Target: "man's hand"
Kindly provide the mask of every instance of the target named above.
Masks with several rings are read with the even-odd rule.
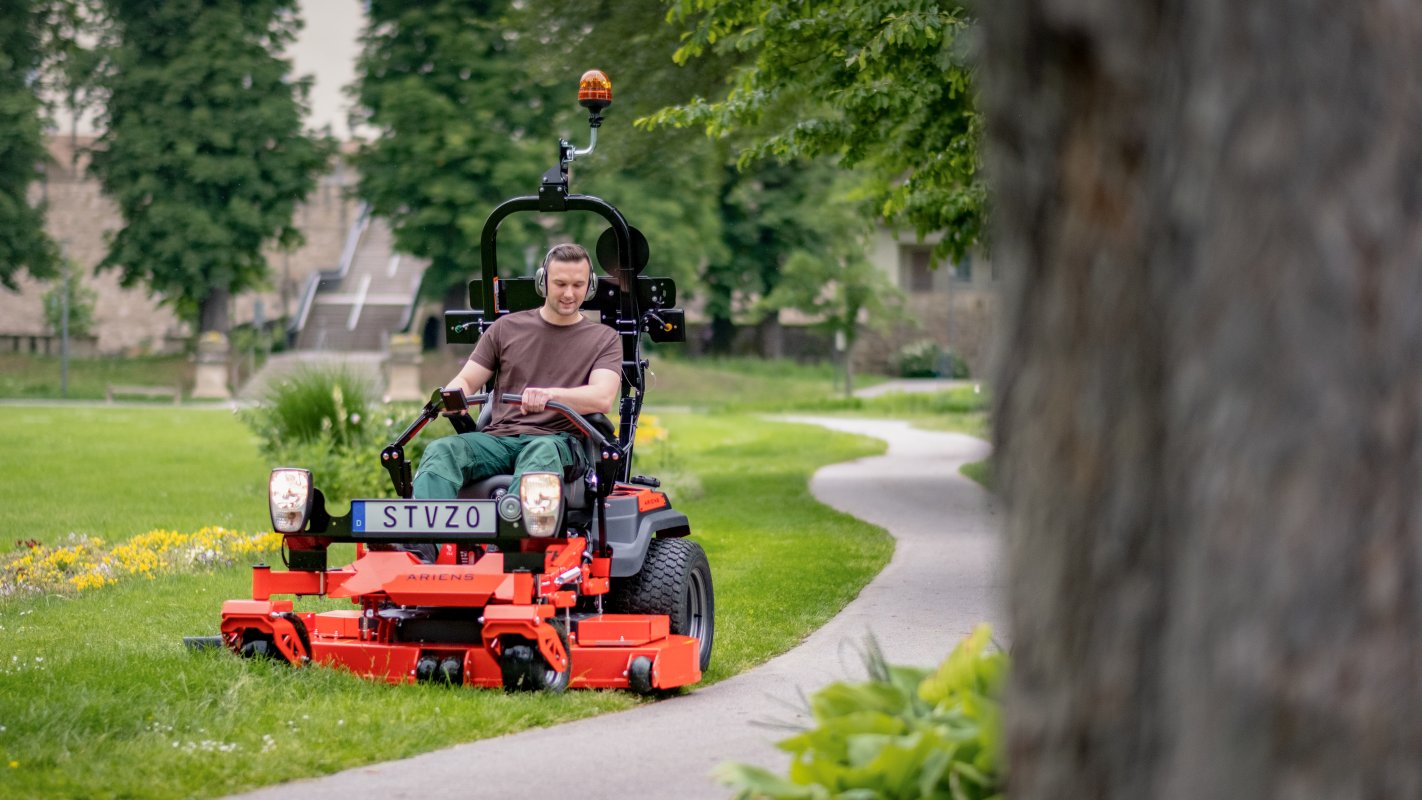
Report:
[[[549,402],[560,402],[580,414],[609,413],[620,386],[620,377],[616,372],[605,369],[597,369],[592,372],[587,385],[576,387],[525,387],[522,392],[521,414],[527,414],[545,411]]]
[[[522,393],[521,412],[525,414],[542,412],[546,407],[548,402],[554,399],[552,392],[548,388],[526,387]]]

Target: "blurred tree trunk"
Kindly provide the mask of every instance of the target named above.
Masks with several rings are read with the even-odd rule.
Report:
[[[731,318],[723,316],[713,316],[710,323],[710,333],[705,354],[717,356],[733,355],[736,336],[736,327]]]
[[[771,311],[756,324],[757,332],[756,337],[761,358],[778,359],[785,357],[783,328],[779,320],[778,311]]]
[[[983,6],[986,61],[981,71],[995,192],[994,256],[1006,279],[997,383],[999,486],[1009,510],[1006,528],[1014,665],[1007,730],[1012,798],[1416,798],[1422,794],[1422,5],[1403,2],[1303,2],[1003,0]]]

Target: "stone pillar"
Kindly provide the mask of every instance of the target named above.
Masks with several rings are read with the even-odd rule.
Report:
[[[192,397],[196,399],[230,399],[232,395],[228,386],[229,341],[224,334],[214,331],[210,331],[201,335],[198,342],[197,364],[195,382]]]
[[[395,334],[390,337],[390,350],[386,365],[387,390],[386,397],[388,401],[422,401],[427,399],[428,393],[421,385],[420,368],[422,361],[422,341],[420,336],[415,334]]]

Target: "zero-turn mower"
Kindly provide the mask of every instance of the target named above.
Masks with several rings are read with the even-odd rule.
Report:
[[[648,261],[646,240],[612,205],[597,197],[569,193],[569,165],[592,150],[612,90],[604,74],[592,70],[582,77],[578,101],[589,110],[590,145],[581,151],[560,140],[558,164],[543,175],[537,194],[509,199],[491,211],[481,235],[481,278],[469,283],[470,308],[446,312],[447,341],[472,344],[497,318],[542,303],[531,278],[498,276],[496,238],[500,223],[513,213],[592,212],[610,225],[597,242],[597,259],[605,275],[582,307],[618,332],[624,350],[618,424],[549,402],[582,433],[588,470],[571,481],[551,474],[530,475],[515,488],[506,474],[465,486],[456,500],[412,500],[411,469],[403,449],[429,422],[444,416],[458,433],[480,429],[495,402],[518,403],[518,395],[485,393],[472,396],[436,390],[418,417],[379,456],[391,477],[395,498],[354,500],[346,514],[334,514],[307,469],[273,469],[268,486],[273,528],[284,536],[284,570],[254,566],[252,599],[227,601],[222,608],[220,643],[243,656],[332,665],[394,683],[421,681],[522,690],[625,687],[645,694],[696,683],[710,662],[714,633],[714,598],[709,564],[701,547],[691,539],[688,518],[675,509],[655,478],[632,474],[633,448],[645,389],[641,336],[660,343],[685,341],[684,315],[675,305],[674,281],[640,275]],[[278,595],[350,598],[352,609],[302,611]],[[354,563],[329,569],[328,546],[349,541],[357,544]],[[439,547],[432,563],[397,544],[432,543]]]

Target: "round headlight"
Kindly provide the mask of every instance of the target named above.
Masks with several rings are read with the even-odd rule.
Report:
[[[557,531],[562,509],[562,484],[560,475],[547,472],[525,473],[520,480],[519,493],[526,529],[531,536],[546,537],[554,535]]]
[[[307,469],[279,468],[272,471],[269,480],[269,509],[274,530],[283,533],[295,533],[304,530],[310,512],[312,499],[311,484],[311,474]]]

